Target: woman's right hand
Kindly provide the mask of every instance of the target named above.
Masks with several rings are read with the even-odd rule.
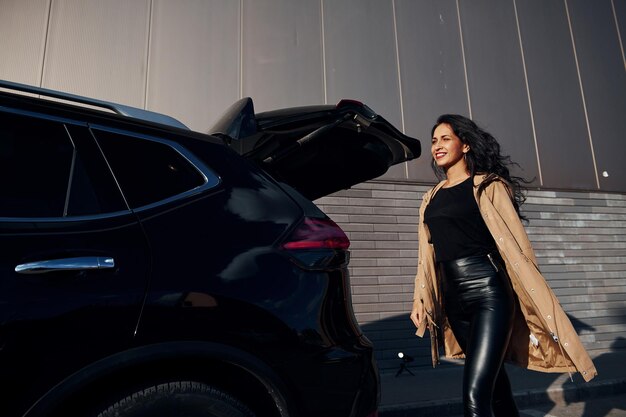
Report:
[[[424,319],[425,314],[424,313],[424,306],[420,299],[419,301],[417,299],[413,301],[413,307],[410,316],[411,319],[416,328],[419,328],[421,324]]]

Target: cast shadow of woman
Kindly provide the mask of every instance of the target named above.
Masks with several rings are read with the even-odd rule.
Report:
[[[600,417],[609,416],[613,410],[617,410],[626,411],[626,396],[619,394],[610,387],[607,387],[607,391],[603,395],[603,400],[594,402],[586,401],[584,411],[581,417]],[[623,361],[626,344],[626,337],[618,336],[611,345],[611,349],[609,352],[602,354],[594,359],[594,363],[598,371],[598,375],[602,375],[603,370],[615,367],[618,361]],[[617,352],[623,353],[618,356]],[[587,397],[587,400],[592,399]]]
[[[577,382],[573,382],[568,379],[562,385],[565,406],[575,403],[584,402],[584,410],[580,417],[605,417],[611,415],[613,410],[626,410],[626,396],[618,394],[620,387],[607,384],[605,388],[596,386],[588,390],[584,384],[578,389],[572,389],[573,384],[581,384]],[[610,350],[592,359],[598,371],[598,378],[605,380],[610,380],[616,369],[621,368],[626,351],[626,338],[619,336],[611,343]],[[583,331],[590,332],[596,331],[595,327],[589,325],[568,314],[570,320],[579,334]],[[552,414],[558,405],[551,401],[542,406],[532,407]],[[619,376],[622,380],[624,376]],[[592,384],[597,383],[595,380]]]

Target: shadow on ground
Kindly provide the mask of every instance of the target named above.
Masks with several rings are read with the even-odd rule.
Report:
[[[430,354],[430,339],[427,333],[424,338],[413,337],[415,330],[407,314],[392,317],[363,325],[363,331],[374,343],[377,360],[382,374],[382,404],[385,416],[414,415],[392,409],[398,406],[408,406],[420,408],[419,416],[432,416],[455,415],[460,409],[462,378],[462,361],[442,359],[442,365],[432,369]],[[574,374],[571,381],[568,374],[535,372],[507,364],[507,368],[519,408],[531,407],[548,413],[558,405],[577,403],[600,397],[607,397],[606,401],[588,408],[582,417],[606,417],[613,410],[624,410],[624,401],[618,400],[626,390],[626,338],[618,337],[611,342],[610,350],[593,359],[600,375],[586,384],[580,374]],[[579,334],[593,334],[597,329],[570,315],[572,323]],[[414,360],[405,364],[397,355],[398,351],[410,356]],[[616,320],[621,323],[626,322],[626,312]],[[617,399],[612,403],[611,394]],[[601,339],[602,333],[595,336]],[[404,363],[406,370],[401,369]]]

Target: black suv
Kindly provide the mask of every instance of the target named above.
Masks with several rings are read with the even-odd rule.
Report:
[[[248,97],[234,104],[207,135],[191,131],[175,119],[157,113],[2,80],[0,90],[0,416],[26,416],[159,416],[323,416],[362,417],[378,415],[378,376],[371,345],[359,329],[351,309],[348,277],[349,239],[311,200],[383,174],[391,165],[420,156],[420,146],[361,103],[345,100],[334,106],[303,107],[256,114]]]

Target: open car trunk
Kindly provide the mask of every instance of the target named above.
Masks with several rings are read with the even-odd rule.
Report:
[[[390,166],[419,157],[421,152],[420,142],[416,139],[406,136],[384,119],[362,103],[350,100],[342,100],[336,106],[326,105],[289,108],[255,114],[252,98],[243,98],[232,105],[208,133],[222,138],[226,144],[243,156],[251,160],[275,178],[287,183],[312,200],[380,176],[386,172]]]

